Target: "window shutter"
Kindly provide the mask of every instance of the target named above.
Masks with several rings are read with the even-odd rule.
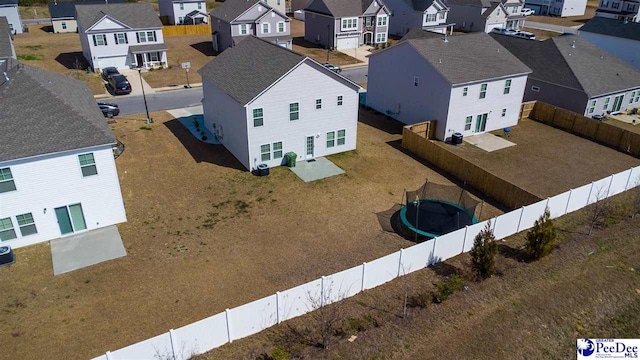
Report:
[[[104,43],[105,46],[108,45],[107,39],[106,35],[103,35]]]
[[[118,38],[116,33],[114,33],[114,40],[115,42],[113,43],[118,44]]]
[[[98,46],[97,45],[96,35],[92,35],[93,39],[94,46]]]
[[[137,42],[140,43],[140,37],[138,32],[136,32],[136,34]]]
[[[128,40],[127,33],[124,33],[125,43],[128,44]]]
[[[153,31],[153,39],[154,43],[156,40],[157,42],[156,31]]]

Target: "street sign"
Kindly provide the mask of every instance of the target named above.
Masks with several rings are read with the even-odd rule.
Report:
[[[182,63],[181,64],[181,68],[187,70],[191,68],[191,63],[189,62],[184,62]]]

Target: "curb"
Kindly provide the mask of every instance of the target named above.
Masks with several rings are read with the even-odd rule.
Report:
[[[187,90],[184,85],[177,85],[179,86],[174,86],[157,88],[153,88],[153,92],[148,93],[147,95],[150,95],[156,93],[167,92],[172,91]],[[115,99],[116,97],[109,94],[99,94],[94,96],[95,99]],[[202,87],[202,83],[196,83],[191,85],[191,88],[200,88]],[[136,96],[141,96],[139,95],[133,95]]]
[[[368,67],[368,63],[360,63],[356,64],[350,64],[342,66],[340,67],[344,70],[345,69],[351,69],[364,67]]]

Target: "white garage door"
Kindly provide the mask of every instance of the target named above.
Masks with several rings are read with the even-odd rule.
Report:
[[[98,58],[96,63],[96,67],[100,69],[107,67],[115,67],[119,69],[125,69],[129,67],[126,64],[127,57],[125,56],[119,56],[115,57],[108,57]]]
[[[492,29],[497,28],[504,28],[504,23],[495,23],[491,24],[487,24],[487,28],[486,31],[487,33],[491,32]]]
[[[341,38],[337,40],[336,48],[339,50],[344,49],[350,49],[357,48],[358,46],[359,40],[358,42],[358,37],[354,37],[350,38]]]

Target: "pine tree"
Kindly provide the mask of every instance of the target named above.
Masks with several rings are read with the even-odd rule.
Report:
[[[491,228],[491,222],[489,221],[485,227],[475,238],[473,247],[470,252],[471,258],[471,265],[478,278],[482,280],[489,278],[495,273],[495,262],[494,258],[498,251],[498,246],[495,237]]]
[[[549,209],[547,208],[544,213],[539,219],[535,221],[534,226],[527,234],[526,252],[530,259],[537,260],[550,254],[554,250],[557,233],[553,221],[550,217]]]

